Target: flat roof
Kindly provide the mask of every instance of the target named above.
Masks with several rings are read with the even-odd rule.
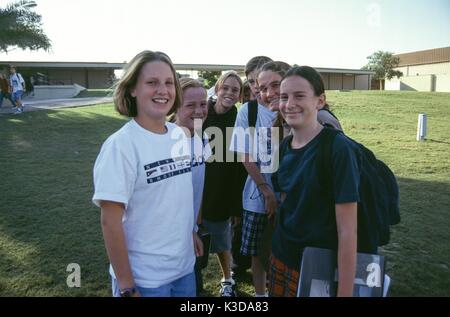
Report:
[[[446,62],[450,62],[450,46],[446,47],[426,50],[393,55],[399,58],[399,67],[403,66],[407,66],[428,64],[441,63]]]
[[[338,73],[349,74],[368,75],[372,75],[376,73],[373,71],[364,70],[354,69],[350,69],[330,68],[320,68],[316,67],[315,69],[320,73]]]
[[[118,69],[122,68],[126,63],[117,63],[95,62],[43,62],[21,61],[0,61],[0,65],[14,65],[19,68],[21,67],[32,68],[109,68]]]
[[[23,67],[28,68],[89,68],[122,69],[127,63],[117,63],[95,62],[45,62],[23,61],[0,61],[0,65],[14,65],[19,68]],[[246,65],[234,65],[212,64],[174,64],[176,70],[185,70],[208,71],[220,71],[227,70],[244,71]],[[353,69],[327,68],[314,68],[321,73],[337,73],[365,75],[371,75],[375,72],[365,70]]]

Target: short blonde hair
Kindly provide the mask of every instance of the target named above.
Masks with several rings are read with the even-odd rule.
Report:
[[[184,77],[179,80],[182,93],[183,95],[188,88],[203,88],[206,93],[206,89],[203,84],[203,83],[198,80],[187,77]],[[170,115],[169,122],[175,122],[176,120],[176,115],[177,111],[181,108],[183,101],[183,96],[182,97],[182,101],[179,106],[180,107],[175,108],[173,113],[171,117]]]
[[[206,89],[203,84],[203,83],[198,80],[192,78],[186,77],[184,77],[180,79],[180,86],[183,93],[189,88],[204,88],[206,91]]]
[[[259,77],[259,74],[266,71],[270,71],[278,74],[283,78],[288,71],[290,70],[291,66],[288,64],[284,62],[280,61],[272,61],[266,63],[259,68],[258,75]]]
[[[215,85],[215,93],[217,94],[220,89],[228,78],[234,78],[238,81],[240,86],[239,99],[241,99],[243,87],[243,83],[241,78],[239,76],[235,71],[230,71],[220,76]]]
[[[172,114],[181,104],[181,89],[177,74],[170,58],[165,53],[156,51],[156,52],[147,50],[139,53],[124,67],[124,72],[120,80],[116,84],[114,88],[113,98],[116,110],[122,115],[130,117],[137,117],[137,106],[135,97],[131,96],[131,92],[136,86],[141,70],[145,64],[155,61],[160,61],[166,63],[171,69],[174,79],[176,93],[174,105],[169,111],[168,115]]]

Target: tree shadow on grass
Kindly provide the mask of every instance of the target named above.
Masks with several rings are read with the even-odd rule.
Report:
[[[101,145],[108,136],[122,126],[127,120],[107,114],[85,111],[56,111],[48,110],[11,117],[0,118],[0,130],[2,137],[0,141],[1,198],[0,205],[0,277],[0,295],[13,296],[67,296],[110,295],[109,279],[107,271],[108,262],[103,244],[99,219],[99,210],[90,203],[93,191],[92,180],[92,168]],[[65,270],[70,263],[80,263],[82,281],[81,288],[70,288],[65,284],[69,273]]]

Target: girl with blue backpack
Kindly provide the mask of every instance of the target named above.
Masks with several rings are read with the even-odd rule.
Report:
[[[269,296],[296,296],[302,252],[305,247],[310,246],[337,250],[338,275],[339,274],[338,296],[352,296],[356,265],[357,241],[357,203],[359,199],[359,159],[352,147],[351,141],[341,134],[337,135],[334,141],[331,156],[333,187],[334,191],[329,198],[323,196],[323,185],[319,181],[318,173],[319,169],[317,156],[322,135],[325,129],[317,120],[318,111],[324,107],[326,100],[322,78],[317,71],[310,67],[292,67],[282,79],[280,89],[280,111],[285,121],[292,128],[292,136],[286,137],[280,148],[280,165],[278,171],[273,175],[272,179],[275,190],[281,193],[282,202],[276,214],[276,223],[272,243],[272,253],[269,272]]]

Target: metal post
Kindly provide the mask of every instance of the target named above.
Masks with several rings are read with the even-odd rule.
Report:
[[[426,136],[427,126],[427,115],[425,114],[419,114],[418,119],[417,139],[417,141],[421,141],[425,140]]]

